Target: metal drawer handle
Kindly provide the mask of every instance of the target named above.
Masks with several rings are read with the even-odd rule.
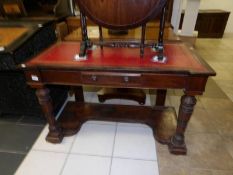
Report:
[[[97,76],[96,75],[92,75],[91,78],[93,81],[97,81]]]
[[[124,77],[124,82],[129,82],[129,77],[127,76]]]

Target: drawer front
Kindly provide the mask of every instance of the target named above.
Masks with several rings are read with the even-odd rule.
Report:
[[[24,72],[27,82],[30,83],[36,83],[41,82],[41,76],[39,71],[35,70],[27,70]]]
[[[103,85],[110,86],[133,87],[137,87],[141,85],[141,74],[127,73],[121,73],[103,72],[105,73],[97,72],[82,72],[81,75],[83,84],[92,85]]]
[[[186,86],[186,81],[187,77],[184,75],[179,75],[161,74],[144,74],[143,77],[143,84],[145,87],[152,88],[160,88],[164,89],[171,88],[185,88]]]
[[[41,73],[43,80],[43,82],[54,84],[75,84],[81,84],[81,79],[80,72],[72,71],[67,71],[51,70],[42,70]]]

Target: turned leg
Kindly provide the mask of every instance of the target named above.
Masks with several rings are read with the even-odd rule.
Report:
[[[157,93],[156,96],[156,106],[164,106],[165,104],[167,90],[165,89],[158,89],[156,93]]]
[[[181,97],[181,102],[179,110],[178,118],[176,132],[171,138],[171,141],[169,145],[169,151],[174,154],[186,154],[187,150],[186,148],[184,134],[189,120],[193,112],[194,107],[196,103],[196,98],[193,96],[185,95]]]
[[[75,86],[73,89],[75,93],[75,101],[78,102],[84,102],[83,87],[81,86]]]
[[[46,135],[46,139],[48,142],[55,143],[59,143],[62,141],[63,137],[63,135],[60,127],[58,126],[53,113],[53,107],[50,95],[49,94],[49,89],[45,88],[41,88],[36,90],[36,94],[40,105],[41,105],[44,115],[46,118],[49,125],[49,132],[47,136]]]

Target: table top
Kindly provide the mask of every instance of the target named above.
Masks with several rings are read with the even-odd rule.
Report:
[[[29,28],[25,27],[0,27],[0,46],[4,46],[3,47],[7,46],[11,44],[15,41],[21,37],[27,32],[29,31]]]
[[[79,53],[80,46],[80,42],[61,42],[54,45],[34,58],[23,64],[28,68],[36,68],[34,67],[45,68],[68,69],[86,70],[103,71],[103,70],[120,71],[152,72],[154,73],[157,72],[174,72],[179,73],[211,75],[215,75],[215,72],[201,59],[188,48],[185,44],[181,43],[169,43],[165,44],[165,51],[164,53],[167,58],[167,63],[151,62],[153,56],[158,54],[150,48],[145,48],[144,57],[140,59],[140,52],[139,48],[116,48],[104,47],[102,50],[99,46],[94,50],[89,50],[87,60],[80,61],[76,61],[74,57]]]
[[[52,21],[46,20],[47,21],[39,20],[30,20],[32,21],[19,19],[17,20],[0,20],[0,54],[10,53],[11,54],[17,49],[20,47],[29,39],[36,33],[38,32],[44,27],[52,24]]]
[[[81,13],[82,13],[94,22],[99,25],[111,29],[128,29],[137,27],[141,26],[146,23],[150,20],[160,15],[162,11],[166,4],[167,0],[145,0],[141,1],[129,0],[110,0],[106,1],[100,0],[95,0],[95,3],[93,3],[93,0],[75,0],[78,6]]]

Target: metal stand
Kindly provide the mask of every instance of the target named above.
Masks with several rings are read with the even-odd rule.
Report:
[[[157,51],[158,53],[158,55],[157,55],[152,58],[152,62],[156,62],[165,63],[167,59],[164,55],[164,47],[163,40],[165,25],[166,9],[167,4],[165,4],[164,8],[163,6],[162,14],[160,20],[160,25],[159,34],[157,46],[156,44],[153,49]]]
[[[80,48],[80,51],[78,59],[82,58],[80,57],[84,57],[86,56],[86,52],[89,47],[90,49],[92,45],[88,37],[87,30],[86,18],[84,14],[81,12],[80,11],[81,26],[82,36],[82,40]]]

